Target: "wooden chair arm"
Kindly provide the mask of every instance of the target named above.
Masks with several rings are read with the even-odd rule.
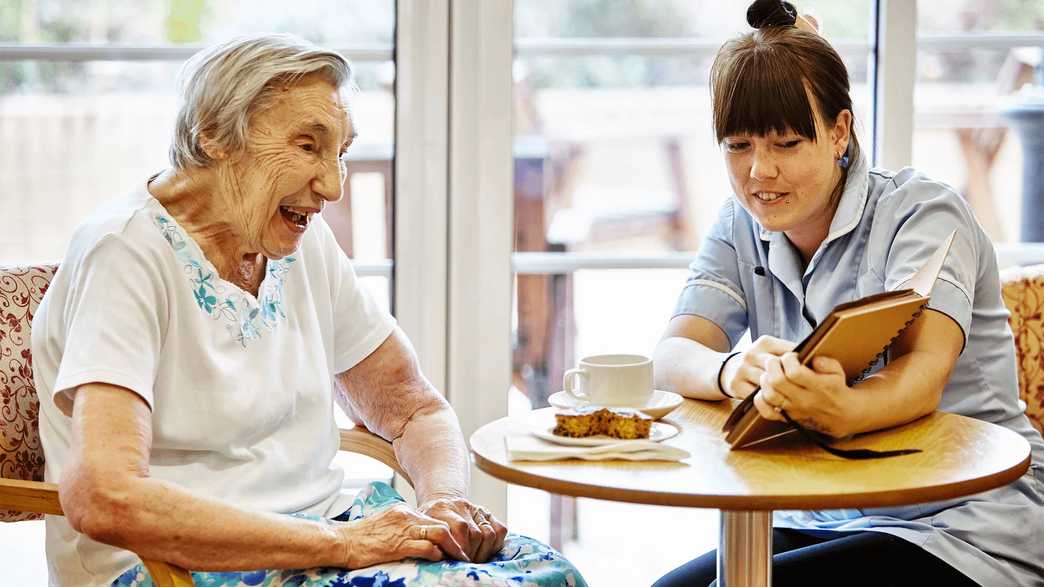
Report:
[[[52,483],[0,478],[0,509],[7,509],[15,511],[54,515],[63,515],[58,496],[58,486]]]
[[[410,477],[398,462],[391,444],[387,441],[361,426],[358,425],[350,429],[340,429],[340,450],[357,453],[374,459],[390,467],[408,483],[412,486],[412,481]]]
[[[195,587],[194,581],[190,573],[186,570],[171,564],[159,561],[142,559],[143,564],[146,568],[156,587]]]

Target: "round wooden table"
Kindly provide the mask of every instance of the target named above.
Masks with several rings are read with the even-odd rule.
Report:
[[[662,420],[678,425],[682,433],[664,442],[688,450],[692,456],[680,462],[579,461],[508,461],[504,438],[528,432],[526,423],[507,417],[484,425],[471,436],[470,445],[478,468],[506,482],[566,495],[647,504],[722,509],[718,555],[718,574],[720,586],[771,585],[772,510],[781,509],[807,510],[896,506],[955,498],[999,487],[1018,479],[1030,466],[1030,444],[1010,429],[941,411],[900,427],[864,435],[836,445],[842,448],[868,448],[877,450],[920,448],[922,453],[877,460],[846,460],[832,455],[793,435],[746,449],[731,450],[720,431],[733,403],[689,400]]]

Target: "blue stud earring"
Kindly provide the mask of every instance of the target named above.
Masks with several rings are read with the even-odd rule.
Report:
[[[837,163],[840,168],[845,169],[849,168],[849,156],[847,150],[842,156],[837,159]]]

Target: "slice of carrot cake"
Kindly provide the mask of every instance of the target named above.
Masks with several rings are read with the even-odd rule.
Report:
[[[586,406],[566,410],[556,413],[556,426],[552,431],[555,435],[570,437],[586,437],[600,435],[606,435],[614,438],[627,439],[648,438],[653,419],[637,410],[626,408],[608,408],[596,406]]]

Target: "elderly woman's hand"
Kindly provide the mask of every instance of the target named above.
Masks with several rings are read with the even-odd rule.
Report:
[[[447,523],[456,542],[462,545],[464,550],[472,562],[480,563],[488,561],[503,545],[507,532],[507,528],[486,509],[460,497],[451,496],[430,499],[421,504],[417,509],[427,515]]]
[[[341,535],[346,547],[344,566],[349,569],[363,568],[377,564],[402,560],[406,558],[418,558],[433,561],[441,560],[446,556],[467,561],[468,557],[453,536],[447,523],[414,510],[405,504],[397,504],[360,520],[338,525],[337,530]]]
[[[809,429],[835,437],[845,437],[853,430],[849,397],[852,390],[848,387],[842,366],[838,361],[825,357],[815,357],[811,369],[800,364],[795,353],[789,352],[780,357],[772,357],[766,360],[764,372],[760,380],[761,390],[755,398],[754,403],[760,414],[767,419],[784,421],[781,411],[785,411],[790,418]]]

